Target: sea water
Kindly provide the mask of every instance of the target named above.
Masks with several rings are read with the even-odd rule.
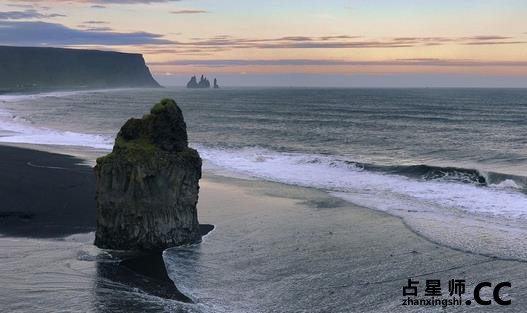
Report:
[[[174,98],[182,109],[188,126],[190,144],[199,151],[205,162],[205,171],[229,176],[244,177],[319,189],[350,202],[402,217],[408,226],[429,239],[463,250],[500,257],[527,260],[527,249],[524,242],[527,235],[527,142],[527,89],[333,89],[271,88],[226,88],[218,90],[190,90],[179,88],[164,88],[50,93],[37,95],[0,95],[0,142],[78,146],[103,152],[111,149],[115,135],[121,125],[130,117],[142,117],[154,103],[165,97]],[[174,267],[186,260],[170,249],[167,256]],[[230,299],[220,304],[227,313]],[[187,274],[196,263],[186,264]],[[492,239],[481,242],[482,233]],[[208,297],[198,292],[203,300]]]
[[[525,193],[527,188],[527,89],[316,89],[280,88],[201,90],[173,89],[168,88],[82,92],[66,92],[35,95],[0,95],[0,141],[77,146],[110,150],[119,127],[130,117],[141,117],[161,97],[174,97],[182,109],[187,122],[190,144],[199,150],[209,169],[222,169],[268,180],[319,188],[340,193],[372,191],[381,191],[388,196],[401,196],[433,204],[440,208],[459,210],[475,214],[494,215],[505,218],[524,219],[527,213]]]

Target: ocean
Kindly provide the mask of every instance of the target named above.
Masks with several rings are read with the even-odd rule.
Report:
[[[183,111],[188,128],[190,145],[197,149],[204,160],[205,173],[252,180],[274,182],[320,190],[355,204],[401,217],[412,230],[435,242],[465,251],[509,259],[527,260],[527,166],[527,89],[375,89],[225,88],[217,90],[191,90],[180,88],[128,89],[102,91],[62,92],[33,95],[0,95],[0,142],[77,146],[102,153],[110,150],[119,127],[130,117],[142,117],[154,103],[165,97],[174,98]],[[195,295],[203,305],[214,296],[213,282],[209,281],[206,290],[194,285],[190,275],[207,267],[207,257],[196,259],[188,257],[188,249],[166,251],[165,258],[175,280],[182,282],[181,289]],[[215,311],[230,312],[229,306],[238,295],[222,293],[223,300],[214,302]],[[222,263],[213,263],[217,271],[229,266],[227,257]],[[210,244],[200,250],[200,255],[216,250]],[[492,239],[480,240],[483,232]],[[222,237],[218,229],[212,234]],[[259,239],[253,238],[256,247]]]

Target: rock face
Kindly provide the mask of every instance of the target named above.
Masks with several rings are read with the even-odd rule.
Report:
[[[106,88],[129,87],[160,87],[151,74],[141,54],[131,54],[106,51],[37,47],[22,47],[0,46],[0,91],[30,91],[72,89]]]
[[[190,80],[189,81],[186,86],[188,87],[186,88],[199,88],[198,85],[197,79],[196,76],[192,76]]]
[[[198,182],[201,177],[201,159],[197,151],[188,147],[186,127],[181,111],[173,99],[164,99],[153,107],[150,112],[141,119],[129,119],[118,133],[112,153],[97,160],[95,171],[97,182],[96,192],[97,212],[97,225],[95,243],[100,248],[123,250],[160,250],[183,244],[196,242],[201,239],[196,207],[199,188]]]
[[[198,83],[196,76],[192,76],[188,83],[187,84],[187,88],[209,88],[211,87],[211,83],[210,82],[207,78],[202,75],[201,76],[200,80]]]
[[[202,75],[198,84],[198,88],[210,88],[210,82],[207,78]]]

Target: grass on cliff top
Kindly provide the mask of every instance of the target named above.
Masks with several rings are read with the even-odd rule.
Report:
[[[172,99],[165,98],[158,103],[154,105],[150,111],[150,114],[146,114],[142,119],[132,119],[126,122],[121,129],[116,138],[113,151],[107,155],[97,159],[97,163],[99,164],[106,161],[109,161],[116,157],[118,152],[126,151],[126,153],[119,155],[124,155],[125,160],[131,162],[146,160],[160,151],[158,147],[151,142],[149,131],[145,127],[146,121],[152,117],[151,115],[159,114],[166,110],[173,109],[171,108],[177,109],[177,103]],[[138,135],[138,137],[130,140],[125,139],[122,133],[125,127],[131,127]]]

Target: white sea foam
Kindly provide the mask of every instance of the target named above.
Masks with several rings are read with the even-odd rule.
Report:
[[[64,97],[73,95],[83,92],[81,91],[65,91],[61,92],[48,92],[44,93],[26,94],[10,94],[0,95],[0,102],[15,102],[28,100],[32,100],[40,98],[51,97]]]
[[[59,132],[43,129],[36,133],[32,133],[16,134],[9,136],[0,137],[0,142],[13,143],[45,144],[50,145],[73,146],[85,147],[109,150],[113,147],[111,141],[103,136],[86,134],[71,132]]]
[[[225,168],[237,173],[279,182],[328,190],[343,198],[358,204],[397,214],[398,211],[419,210],[451,211],[455,210],[467,213],[518,219],[527,219],[527,196],[518,190],[482,187],[466,183],[446,181],[428,181],[412,179],[402,176],[367,171],[331,156],[283,153],[257,148],[225,149],[197,147],[202,157],[215,166]]]
[[[521,189],[522,187],[523,186],[519,186],[514,180],[510,179],[508,179],[496,184],[492,184],[489,186],[495,188],[514,189]]]
[[[39,125],[35,125],[29,120],[9,110],[0,107],[0,142],[11,143],[43,144],[47,145],[74,146],[110,150],[113,145],[113,138],[96,134],[90,134],[73,131],[63,131],[49,128]],[[0,95],[0,105],[3,103],[18,102],[22,103],[35,101],[36,99],[47,98],[62,98],[80,94],[105,92],[119,90],[121,89],[102,89],[100,90],[62,91],[31,94],[14,94]]]
[[[114,88],[112,89],[99,89],[83,90],[61,91],[46,92],[29,94],[16,94],[18,93],[0,95],[0,102],[14,102],[30,100],[34,100],[34,99],[55,97],[59,98],[71,96],[80,94],[93,93],[109,92],[116,91],[130,90],[132,88]],[[134,91],[138,88],[133,88]]]
[[[111,149],[113,144],[113,138],[95,134],[87,134],[78,132],[54,130],[48,128],[35,126],[29,121],[22,117],[13,114],[6,110],[0,110],[0,142],[11,143],[45,144],[49,145],[72,146],[88,147],[98,149]]]
[[[18,106],[33,103],[37,100],[44,99],[49,102],[56,98],[66,98],[82,94],[87,94],[91,97],[99,94],[118,91],[129,90],[129,88],[119,88],[115,89],[105,89],[87,90],[50,92],[31,94],[12,94],[0,95],[0,142],[13,143],[44,144],[49,145],[72,146],[111,150],[113,143],[113,136],[106,136],[98,134],[86,133],[74,129],[64,130],[60,130],[34,123],[29,118],[18,113],[17,109],[7,109],[7,107],[14,106]]]

